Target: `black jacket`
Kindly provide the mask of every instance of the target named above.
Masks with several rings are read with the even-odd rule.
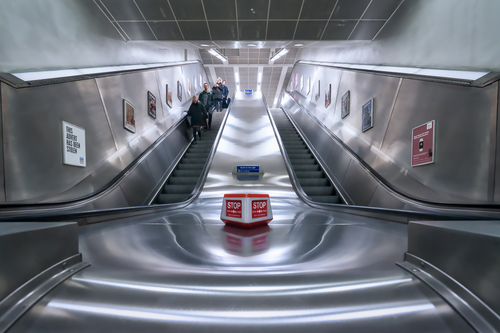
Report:
[[[204,105],[206,109],[212,105],[214,104],[214,102],[213,95],[211,91],[205,92],[207,91],[202,91],[199,95],[199,102],[203,105]]]
[[[205,110],[205,108],[201,103],[197,103],[197,104],[192,103],[188,111],[188,116],[191,116],[191,126],[205,126],[206,124],[205,120],[209,117],[208,116]]]
[[[212,88],[213,98],[216,99],[221,99],[223,98],[222,89],[219,84],[219,86],[215,86]]]

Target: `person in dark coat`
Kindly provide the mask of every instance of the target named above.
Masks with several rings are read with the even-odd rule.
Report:
[[[205,126],[208,116],[203,105],[199,102],[198,98],[195,94],[192,98],[192,103],[188,111],[186,111],[188,116],[191,116],[191,123],[193,130],[193,134],[194,140],[193,144],[197,144],[197,132],[201,141],[201,134],[200,127]]]
[[[218,112],[222,111],[222,100],[223,96],[222,91],[222,86],[221,88],[222,83],[221,82],[220,84],[218,79],[218,83],[216,83],[212,89],[213,96],[214,100],[215,108]]]
[[[222,108],[226,107],[226,109],[229,105],[231,99],[229,97],[228,99],[229,91],[229,90],[227,86],[226,85],[226,81],[224,80],[223,79],[221,88],[222,86],[223,101]]]
[[[212,114],[213,110],[212,108],[214,103],[213,94],[210,90],[209,92],[209,87],[208,83],[204,83],[204,91],[202,91],[199,95],[199,103],[200,103],[204,106],[208,116],[208,122],[206,126],[210,129],[211,129],[212,118]]]

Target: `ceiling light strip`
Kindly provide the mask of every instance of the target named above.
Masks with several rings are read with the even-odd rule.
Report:
[[[208,51],[211,55],[212,55],[216,57],[220,60],[224,62],[227,62],[228,60],[228,58],[219,51],[216,49],[213,48]]]
[[[285,48],[282,49],[271,57],[270,60],[270,61],[274,61],[285,55],[285,54],[289,52],[289,50]]]

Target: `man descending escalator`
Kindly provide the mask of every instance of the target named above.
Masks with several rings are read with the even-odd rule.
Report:
[[[208,120],[208,116],[203,105],[199,103],[198,96],[194,95],[192,98],[192,103],[188,111],[186,111],[191,118],[191,125],[193,129],[193,134],[194,140],[193,144],[197,144],[197,133],[199,136],[200,141],[201,139],[201,130],[200,130],[202,126],[206,126],[206,121]]]
[[[211,129],[212,119],[213,108],[214,100],[213,95],[211,91],[209,91],[209,87],[208,83],[204,83],[204,91],[202,91],[199,95],[199,102],[203,105],[208,116],[208,122],[206,126],[209,130]]]

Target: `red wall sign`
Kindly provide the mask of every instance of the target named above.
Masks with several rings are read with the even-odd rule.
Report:
[[[227,200],[226,203],[226,216],[229,217],[242,218],[242,201],[240,200]]]
[[[267,216],[267,201],[265,200],[253,200],[252,203],[252,218],[265,217]]]
[[[414,128],[413,127],[412,134],[412,143],[411,166],[416,166],[434,163],[435,153],[435,127],[436,123],[434,119],[432,121]]]

